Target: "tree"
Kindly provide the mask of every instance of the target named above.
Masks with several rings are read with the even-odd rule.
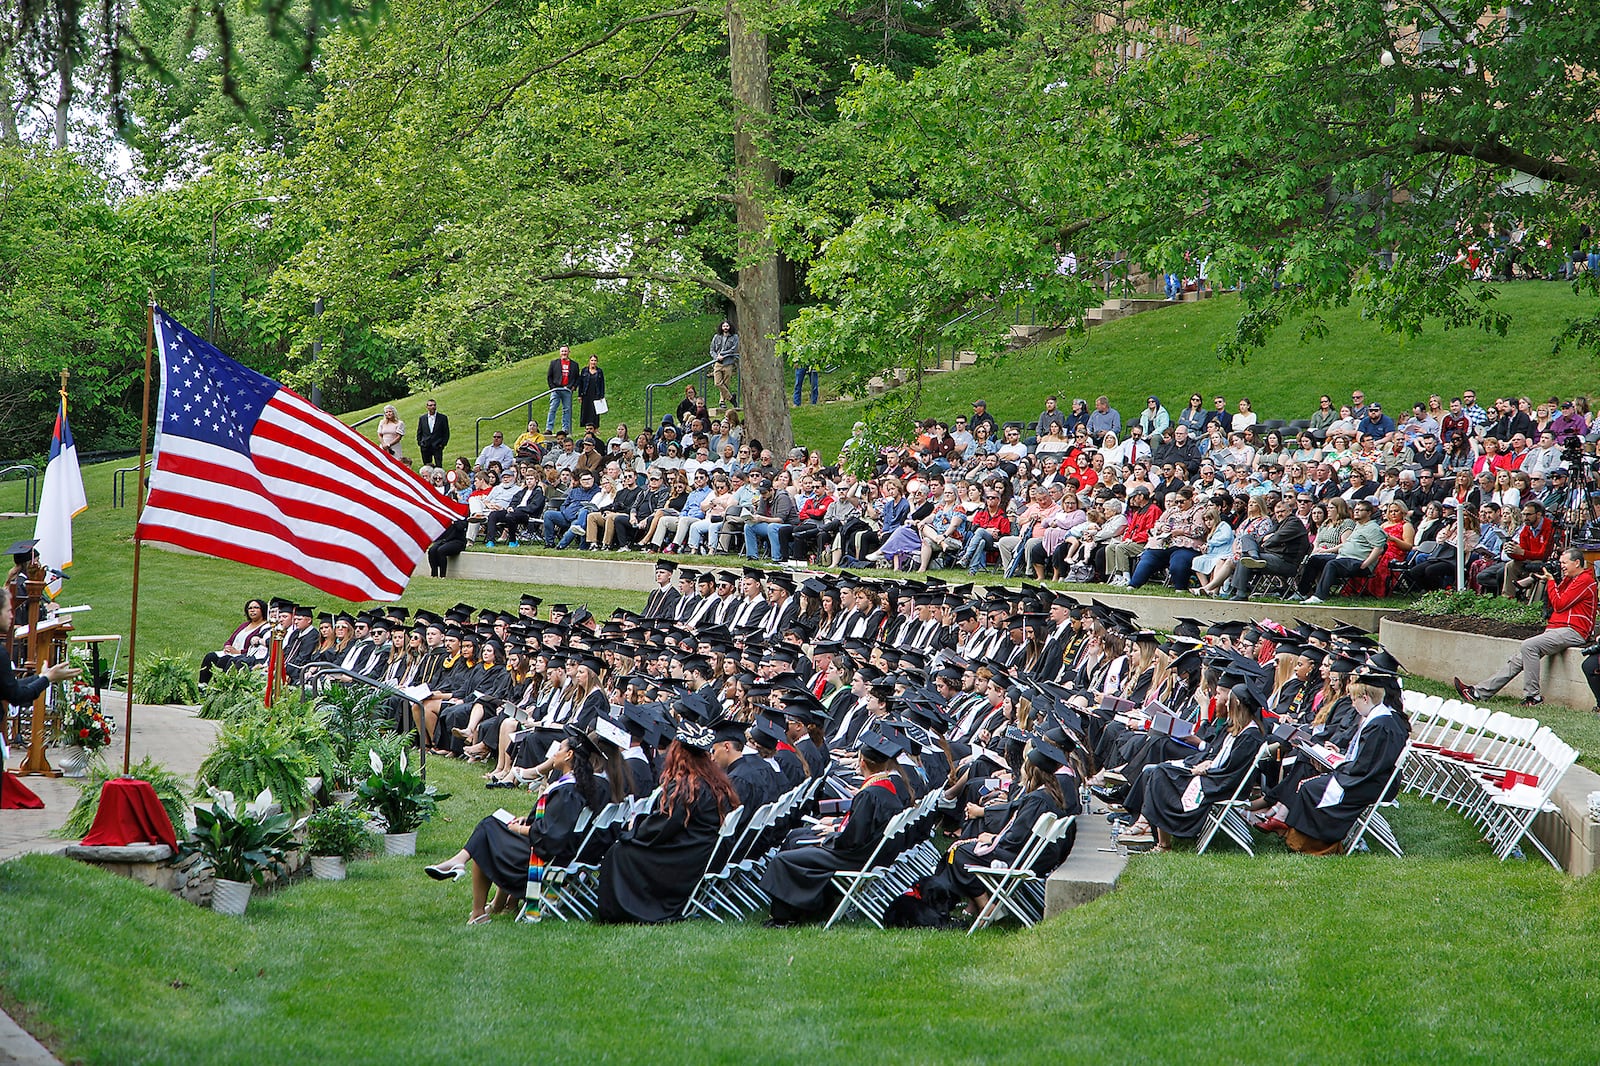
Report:
[[[1223,354],[1238,357],[1292,317],[1320,331],[1319,309],[1360,299],[1367,313],[1392,329],[1415,333],[1431,318],[1453,327],[1505,329],[1491,290],[1474,283],[1464,255],[1473,246],[1501,265],[1513,254],[1552,272],[1570,252],[1600,176],[1599,39],[1588,11],[1569,1],[1496,7],[1348,0],[1308,5],[1262,0],[1131,3],[1113,8],[1069,1],[1030,6],[1027,29],[1006,47],[978,55],[951,49],[941,64],[906,75],[866,68],[843,104],[834,158],[865,181],[814,180],[819,195],[787,208],[782,245],[796,256],[814,248],[809,277],[827,303],[801,319],[792,334],[803,355],[839,349],[872,352],[979,300],[1029,290],[1064,318],[1097,294],[1083,273],[1075,286],[1053,273],[1054,249],[1072,249],[1086,272],[1129,260],[1149,271],[1194,272],[1194,262],[1209,257],[1212,278],[1241,285],[1246,308]],[[1600,323],[1575,322],[1570,337],[1594,349]]]

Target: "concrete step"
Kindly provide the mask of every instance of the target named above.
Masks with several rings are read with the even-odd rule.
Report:
[[[1092,902],[1115,889],[1128,862],[1126,850],[1115,847],[1104,813],[1086,813],[1078,817],[1076,839],[1071,854],[1046,880],[1045,917],[1049,918],[1077,906]]]
[[[977,353],[973,351],[962,351],[957,353],[957,364],[961,367],[966,367],[975,365],[978,359]]]
[[[1020,323],[1009,326],[1009,335],[1013,338],[1033,338],[1048,331],[1048,327],[1036,324],[1025,324]]]
[[[1174,306],[1175,301],[1169,301],[1162,297],[1143,297],[1126,301],[1128,313],[1139,313]]]

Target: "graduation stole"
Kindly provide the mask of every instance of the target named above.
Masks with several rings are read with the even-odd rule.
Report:
[[[795,752],[795,748],[787,741],[779,741],[776,745],[776,750],[783,751]]]
[[[537,922],[541,920],[544,910],[544,899],[543,886],[546,864],[531,846],[528,866],[527,883],[521,920]],[[570,771],[552,782],[541,794],[536,804],[533,816],[535,823],[545,818],[548,795],[557,788],[576,781]]]
[[[892,794],[897,795],[892,779],[887,775],[870,780],[863,785],[862,789],[876,786],[885,788]],[[847,811],[839,827],[841,831],[847,826],[851,816],[852,811]]]

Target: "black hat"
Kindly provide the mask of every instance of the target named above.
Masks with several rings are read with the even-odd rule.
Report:
[[[1033,737],[1029,745],[1025,757],[1027,761],[1049,772],[1053,773],[1067,764],[1067,756],[1058,746],[1041,737]]]
[[[541,598],[530,593],[525,593],[520,596],[520,605],[529,606],[535,608],[539,607],[543,602]]]
[[[677,729],[676,741],[688,748],[705,753],[709,753],[717,738],[710,729],[696,722],[685,720]]]
[[[655,569],[671,572],[677,569],[678,564],[674,561],[665,557],[658,557],[655,562]]]
[[[787,732],[783,723],[769,714],[764,713],[758,715],[749,727],[749,733],[756,742],[766,747],[774,747],[787,741]]]
[[[711,729],[717,742],[733,742],[744,745],[750,724],[737,719],[723,718],[712,724]]]
[[[769,587],[776,586],[784,589],[788,592],[793,593],[797,587],[792,575],[785,571],[778,571],[771,574],[766,580]]]
[[[741,573],[743,577],[752,579],[760,582],[766,575],[766,571],[759,567],[747,565],[741,568]]]
[[[876,762],[885,762],[893,760],[904,748],[904,742],[881,726],[875,725],[861,732],[857,742],[857,750],[868,755]]]
[[[38,544],[38,539],[25,539],[15,542],[6,552],[13,556],[15,562],[24,563],[28,561]]]

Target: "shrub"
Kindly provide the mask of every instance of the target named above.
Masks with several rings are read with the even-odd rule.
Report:
[[[183,838],[185,831],[185,816],[189,808],[183,778],[146,757],[125,775],[102,764],[92,764],[87,780],[80,785],[80,797],[68,815],[66,821],[53,835],[66,839],[80,839],[87,834],[98,811],[103,783],[113,778],[126,776],[149,782],[172,822],[178,836]]]
[[[1507,597],[1480,594],[1469,590],[1461,591],[1440,590],[1428,593],[1414,602],[1410,609],[1424,615],[1446,615],[1479,617],[1496,620],[1512,625],[1542,627],[1546,621],[1543,605],[1522,603]]]
[[[253,802],[241,809],[230,791],[212,789],[210,793],[212,803],[195,807],[196,825],[191,845],[184,851],[198,853],[210,863],[217,878],[239,882],[252,881],[260,886],[267,870],[281,865],[294,842],[288,814],[268,814],[274,795],[269,791],[262,791]]]
[[[390,735],[392,723],[377,692],[341,685],[330,685],[323,692],[317,706],[324,722],[337,761],[338,772],[329,779],[336,787],[347,788],[358,778],[366,774],[367,751]],[[395,757],[403,747],[394,747],[384,744],[383,756],[388,759]]]
[[[196,676],[198,668],[191,657],[168,652],[150,654],[139,664],[137,676],[137,701],[146,704],[175,704],[192,705],[198,703],[200,698]]]
[[[307,819],[307,850],[313,856],[332,856],[347,860],[371,847],[372,835],[368,825],[368,813],[340,803],[318,809]]]
[[[201,687],[199,718],[212,720],[228,720],[263,708],[266,679],[265,674],[246,668],[215,671],[208,682]]]
[[[395,834],[415,831],[435,813],[438,800],[449,797],[425,783],[419,775],[411,770],[409,755],[403,750],[395,760],[385,762],[375,750],[368,753],[371,773],[358,787],[358,792],[366,806],[383,819],[388,833]]]
[[[314,772],[312,762],[295,738],[278,723],[264,718],[245,718],[224,725],[212,750],[200,766],[196,779],[196,793],[209,788],[241,795],[256,795],[263,791],[271,791],[287,810],[301,810],[310,804],[305,778]]]

